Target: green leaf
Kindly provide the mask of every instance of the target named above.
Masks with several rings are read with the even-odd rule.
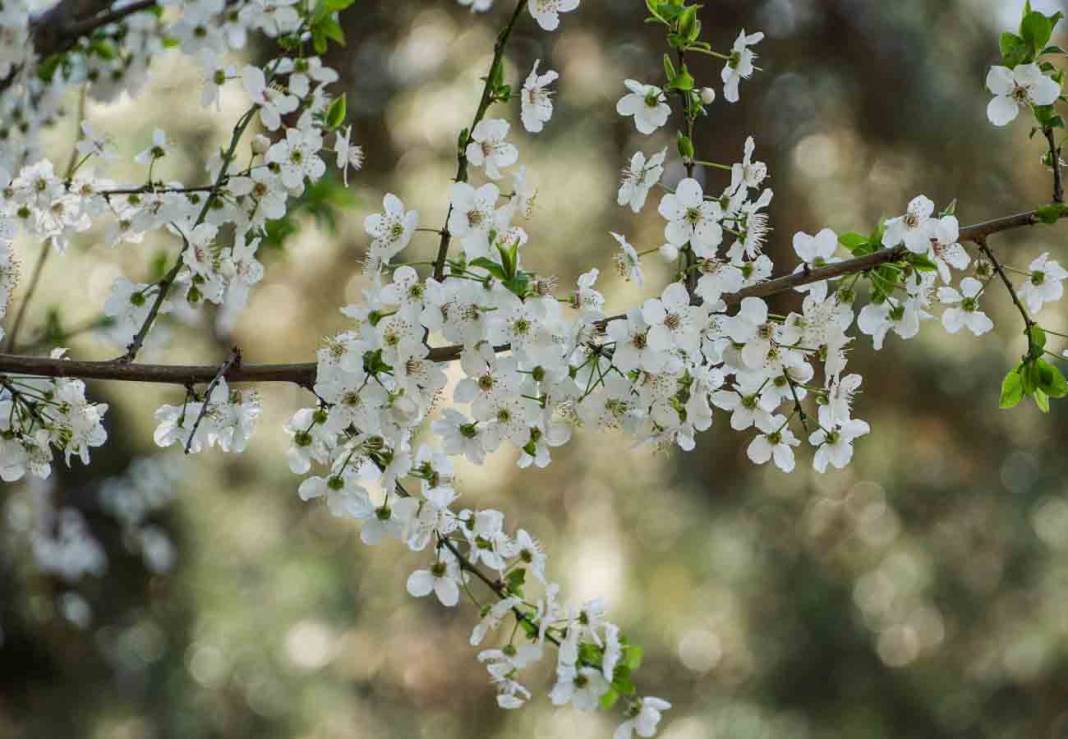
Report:
[[[688,91],[693,89],[695,84],[695,80],[684,67],[669,83],[669,89],[684,91]]]
[[[663,59],[663,66],[665,74],[665,79],[669,81],[674,80],[677,74],[673,62],[668,54],[664,54]]]
[[[1048,225],[1052,225],[1056,223],[1061,219],[1068,215],[1068,204],[1058,203],[1051,203],[1036,210],[1036,215],[1040,222]]]
[[[678,17],[678,33],[684,38],[689,39],[697,25],[697,18],[698,6],[690,6],[683,9]]]
[[[54,77],[56,72],[65,60],[65,55],[61,54],[54,54],[44,59],[37,67],[36,73],[39,79],[46,82],[50,82]]]
[[[347,113],[347,94],[343,93],[340,97],[334,99],[327,111],[325,121],[327,126],[332,130],[336,130],[345,122]]]
[[[1050,411],[1049,398],[1041,389],[1036,389],[1033,394],[1032,397],[1036,405],[1042,413],[1047,413]]]
[[[90,51],[105,60],[114,60],[117,56],[117,52],[113,44],[109,41],[105,39],[95,39],[90,44]]]
[[[1017,406],[1021,401],[1024,395],[1024,389],[1021,375],[1018,367],[1009,372],[1003,379],[999,404],[1000,408],[1007,409]]]
[[[1025,43],[1029,45],[1036,55],[1044,48],[1051,38],[1053,27],[1051,19],[1038,12],[1030,12],[1025,15],[1021,23],[1020,35]]]
[[[503,269],[500,265],[485,257],[480,257],[470,262],[471,266],[477,266],[482,268],[499,279],[503,280],[507,279]]]
[[[937,271],[938,267],[936,263],[931,258],[924,254],[919,254],[911,253],[907,256],[905,261],[920,271]]]
[[[511,571],[506,575],[505,579],[511,592],[521,595],[523,586],[525,582],[526,570],[523,568],[518,568]]]
[[[1044,350],[1047,342],[1047,337],[1045,332],[1039,325],[1035,324],[1030,327],[1028,335],[1029,337],[1029,344],[1032,354],[1035,359],[1039,358]]]
[[[629,669],[634,670],[638,669],[641,664],[643,656],[643,648],[637,645],[627,645],[624,649],[623,662]]]
[[[693,159],[695,152],[694,146],[692,140],[687,136],[679,132],[677,140],[677,148],[679,153],[684,159],[691,160]]]
[[[999,43],[1004,66],[1011,68],[1033,60],[1033,50],[1028,43],[1018,36],[1009,32],[1006,32],[1001,35]]]
[[[838,239],[839,243],[855,255],[862,255],[870,252],[867,249],[869,241],[867,236],[854,232],[847,232],[839,235]]]
[[[1045,360],[1039,359],[1036,363],[1039,375],[1039,390],[1051,398],[1061,398],[1068,394],[1068,383],[1059,369]]]
[[[600,697],[600,704],[603,709],[608,710],[612,709],[617,702],[620,696],[618,691],[611,687]]]

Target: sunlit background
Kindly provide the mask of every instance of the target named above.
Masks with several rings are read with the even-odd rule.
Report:
[[[849,470],[819,477],[805,458],[791,476],[746,461],[747,435],[732,432],[721,415],[693,453],[658,455],[601,433],[582,432],[545,470],[519,471],[510,451],[481,468],[461,465],[458,485],[468,505],[497,508],[545,541],[553,572],[573,599],[604,596],[615,621],[646,650],[638,688],[673,702],[664,738],[1068,737],[1068,409],[998,411],[999,380],[1025,350],[1017,316],[1000,294],[984,306],[1000,321],[998,331],[979,340],[945,334],[935,321],[907,346],[894,337],[880,355],[860,338],[851,363],[866,377],[856,412],[874,426]],[[309,396],[292,387],[264,387],[264,414],[246,455],[160,453],[150,442],[155,407],[181,400],[181,389],[97,383],[91,395],[108,403],[109,444],[90,467],[59,468],[47,484],[8,485],[0,494],[0,735],[17,737],[345,737],[578,737],[611,735],[611,717],[553,709],[543,696],[516,714],[500,711],[467,634],[477,614],[407,597],[403,583],[420,561],[395,544],[364,548],[352,523],[300,502],[284,458],[283,422]],[[751,133],[772,173],[774,233],[768,250],[786,267],[795,230],[865,230],[922,191],[969,223],[1034,207],[1048,198],[1049,181],[1024,124],[998,131],[985,122],[984,70],[997,59],[997,33],[1014,25],[1024,0],[719,0],[701,11],[717,47],[727,47],[740,27],[766,30],[758,74],[735,107],[719,101],[695,137],[701,157],[731,163]],[[490,14],[473,16],[450,0],[361,0],[344,17],[349,45],[328,61],[342,72],[356,138],[368,155],[347,199],[333,194],[295,219],[296,231],[266,254],[267,275],[231,331],[224,321],[168,322],[168,341],[145,352],[145,360],[212,363],[237,343],[248,361],[309,361],[322,337],[346,325],[337,308],[360,298],[364,219],[393,191],[433,229],[443,222],[457,134],[471,120],[495,34],[512,2],[500,0]],[[536,58],[561,73],[555,119],[536,139],[524,135],[512,105],[513,137],[540,188],[527,265],[569,283],[590,265],[601,268],[610,309],[623,308],[646,294],[613,277],[611,230],[622,231],[642,250],[658,245],[662,223],[651,206],[640,217],[614,204],[619,170],[632,152],[671,144],[671,128],[650,141],[614,113],[624,77],[657,81],[664,39],[643,21],[643,3],[586,0],[555,35],[544,34],[525,16],[511,46],[507,78],[520,84]],[[216,111],[198,107],[199,70],[189,60],[162,56],[144,96],[88,106],[88,120],[114,138],[122,155],[109,174],[133,182],[144,175],[131,161],[158,125],[183,143],[184,156],[168,156],[156,172],[194,182],[246,103],[236,86]],[[78,331],[98,316],[115,274],[149,277],[155,254],[175,249],[167,240],[108,248],[104,232],[92,234],[49,263],[25,333],[32,344],[48,322],[65,329],[74,356],[106,359],[118,352],[99,332]],[[31,548],[31,531],[58,525],[41,514],[56,505],[75,511],[100,547],[71,562]],[[1007,263],[1022,267],[1043,249],[1068,257],[1063,227],[998,238],[991,243]],[[74,120],[49,133],[51,156],[68,157]],[[408,251],[411,259],[428,258],[437,246],[432,234],[421,233]],[[698,82],[717,83],[720,66],[697,62]],[[23,272],[35,263],[40,246],[20,243]],[[1068,319],[1044,314],[1042,323],[1064,332]],[[650,263],[648,284],[667,276]]]

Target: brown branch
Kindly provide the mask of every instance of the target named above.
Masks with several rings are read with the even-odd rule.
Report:
[[[239,348],[234,346],[227,359],[220,367],[205,391],[201,409],[192,427],[184,449],[185,454],[190,454],[196,433],[208,411],[210,398],[215,389],[231,368],[239,367],[241,362],[241,353]]]
[[[63,377],[163,384],[186,385],[211,382],[219,373],[218,365],[197,366],[161,365],[107,361],[82,361],[8,354],[0,354],[0,373],[50,377]],[[798,272],[752,286],[722,299],[730,305],[736,304],[746,297],[766,297],[791,290],[796,287],[867,270],[901,258],[906,251],[899,247],[844,261],[821,268]],[[231,366],[222,376],[230,383],[255,383],[278,382],[293,383],[309,389],[313,387],[316,376],[316,363]],[[993,234],[1034,225],[1039,222],[1037,212],[1031,211],[961,228],[960,240],[983,245],[986,237]],[[461,345],[430,348],[428,359],[441,363],[457,360],[462,352]],[[494,348],[499,352],[509,350],[507,344]]]
[[[30,20],[30,27],[34,49],[39,60],[69,50],[80,39],[109,24],[118,22],[133,14],[156,7],[156,0],[139,0],[119,8],[112,8],[113,0],[62,0]],[[21,68],[14,68],[6,77],[0,80],[0,92],[6,89],[19,74]]]
[[[1064,203],[1064,189],[1060,156],[1061,156],[1061,148],[1056,144],[1055,132],[1053,128],[1047,127],[1044,132],[1049,148],[1050,164],[1053,174],[1053,202],[1058,203]]]
[[[1009,294],[1013,303],[1023,320],[1024,324],[1024,331],[1028,344],[1028,354],[1029,356],[1035,351],[1035,341],[1032,332],[1032,328],[1037,325],[1026,308],[1002,265],[988,245],[985,236],[976,241],[984,256],[990,261],[993,268]]]

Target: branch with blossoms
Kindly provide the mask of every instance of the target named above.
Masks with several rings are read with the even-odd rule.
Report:
[[[201,315],[210,304],[228,321],[242,310],[265,272],[256,255],[265,234],[325,178],[329,156],[345,181],[364,161],[346,123],[348,101],[329,92],[338,75],[320,60],[330,43],[343,41],[338,16],[353,0],[247,0],[228,4],[199,0],[142,13],[140,4],[99,3],[72,27],[92,26],[91,37],[68,39],[39,64],[28,51],[0,41],[0,72],[13,78],[0,100],[29,124],[0,141],[0,270],[5,310],[16,272],[10,250],[17,232],[61,258],[71,241],[95,226],[106,227],[109,244],[140,243],[147,233],[165,235],[174,253],[154,281],[116,280],[96,327],[124,353],[109,362],[18,352],[12,327],[9,353],[0,354],[0,478],[47,477],[55,454],[89,463],[90,450],[106,442],[105,405],[87,401],[85,379],[174,384],[186,391],[157,410],[156,445],[239,453],[246,448],[260,412],[260,396],[240,384],[291,382],[311,392],[308,405],[290,417],[288,460],[303,500],[323,502],[334,516],[356,519],[369,546],[391,538],[429,557],[407,580],[408,593],[453,607],[466,598],[479,613],[471,644],[511,631],[506,640],[479,653],[503,709],[519,708],[533,696],[522,675],[549,654],[556,656],[552,703],[622,710],[617,738],[653,736],[668,701],[639,694],[632,675],[642,656],[596,602],[568,606],[548,574],[546,554],[529,531],[506,529],[502,511],[458,508],[453,459],[479,464],[509,448],[521,467],[546,466],[577,429],[624,433],[637,443],[692,451],[719,414],[748,438],[748,458],[792,472],[801,443],[808,441],[816,471],[845,467],[870,427],[852,411],[863,378],[847,368],[859,332],[879,351],[891,334],[908,340],[936,316],[949,333],[986,334],[994,325],[980,306],[991,286],[1005,289],[1023,320],[1027,351],[1002,384],[1003,407],[1029,396],[1044,410],[1068,389],[1048,342],[1056,333],[1037,322],[1039,310],[1062,297],[1066,272],[1046,253],[1020,270],[989,243],[998,234],[1068,218],[1060,163],[1062,77],[1048,59],[1064,52],[1048,43],[1060,18],[1025,9],[1019,32],[1001,36],[1001,62],[988,75],[990,122],[1005,126],[1026,109],[1045,143],[1052,201],[1032,210],[962,227],[953,204],[941,209],[921,194],[902,213],[863,232],[794,234],[796,264],[779,271],[765,250],[770,232],[768,170],[749,137],[737,162],[710,162],[700,152],[701,135],[719,103],[739,104],[742,86],[758,72],[756,50],[764,35],[741,30],[724,51],[704,40],[700,6],[685,0],[647,0],[648,21],[664,31],[663,80],[624,80],[616,110],[655,143],[629,157],[617,195],[619,205],[641,215],[656,186],[663,241],[638,250],[623,233],[613,232],[619,276],[643,284],[646,259],[667,262],[673,278],[638,305],[610,314],[593,267],[565,290],[524,263],[538,190],[510,135],[512,118],[533,136],[552,124],[559,73],[536,62],[521,84],[506,79],[509,40],[522,22],[554,32],[580,0],[517,0],[506,9],[470,125],[457,134],[455,181],[442,184],[444,222],[421,228],[419,215],[393,193],[383,194],[383,211],[366,217],[368,287],[359,303],[342,307],[349,328],[324,340],[313,363],[245,365],[236,347],[224,363],[189,366],[138,362],[138,356],[165,342],[168,319]],[[202,103],[212,108],[225,87],[242,89],[247,101],[225,148],[211,158],[204,182],[160,182],[155,167],[174,150],[167,132],[159,130],[136,159],[144,180],[116,183],[99,174],[112,156],[108,140],[85,118],[64,175],[38,153],[37,132],[59,117],[64,93],[79,89],[98,101],[137,91],[164,42],[202,64]],[[0,15],[0,40],[39,38],[25,5]],[[232,61],[252,32],[271,38],[279,52],[260,67]],[[425,261],[398,262],[419,232],[436,234],[437,248]],[[694,77],[688,62],[700,55],[723,62],[715,87]],[[793,293],[799,308],[775,314],[766,298]],[[677,152],[684,178],[664,178],[669,148]],[[462,378],[450,388],[441,364],[459,361]],[[492,0],[459,0],[476,11],[491,11]]]

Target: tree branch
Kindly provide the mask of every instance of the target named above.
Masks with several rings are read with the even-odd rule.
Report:
[[[1053,202],[1058,203],[1064,203],[1064,189],[1062,176],[1061,159],[1061,148],[1057,145],[1054,129],[1047,127],[1044,132],[1049,148],[1050,164],[1053,174]]]
[[[0,373],[48,377],[57,377],[182,385],[210,383],[219,375],[219,367],[215,365],[161,365],[107,361],[83,361],[8,354],[0,354]],[[765,297],[789,291],[796,287],[867,270],[901,258],[906,253],[902,246],[843,261],[822,268],[799,272],[757,284],[723,298],[728,305],[736,304],[746,297]],[[230,366],[222,376],[230,383],[252,383],[285,382],[312,389],[316,378],[316,363]],[[959,240],[984,245],[986,236],[1033,225],[1039,222],[1036,211],[1030,211],[961,228]],[[433,362],[448,362],[459,359],[463,346],[444,346],[430,349],[428,357]],[[494,347],[497,352],[508,351],[509,345]]]

